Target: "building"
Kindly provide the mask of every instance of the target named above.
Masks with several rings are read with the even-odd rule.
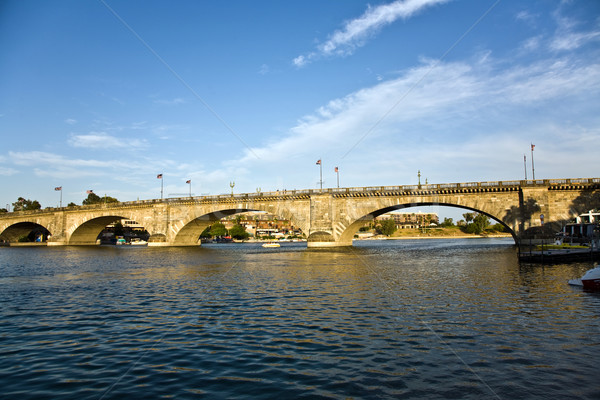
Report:
[[[396,225],[397,229],[416,229],[439,224],[439,218],[437,213],[429,213],[415,212],[411,213],[405,212],[392,212],[381,215],[374,219],[379,222],[390,219],[393,219]]]
[[[227,230],[231,229],[235,225],[237,220],[239,219],[239,224],[244,227],[247,232],[252,236],[258,237],[265,236],[283,237],[292,236],[302,236],[302,231],[293,225],[291,221],[285,219],[281,219],[271,214],[263,212],[247,212],[226,217],[221,220]]]

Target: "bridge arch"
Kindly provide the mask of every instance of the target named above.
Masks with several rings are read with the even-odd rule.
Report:
[[[397,204],[380,208],[376,207],[369,212],[359,216],[357,215],[355,221],[347,221],[350,223],[342,229],[338,239],[338,242],[350,245],[354,236],[362,226],[372,221],[379,216],[393,211],[415,207],[424,206],[440,206],[456,208],[472,211],[485,215],[503,226],[511,235],[517,244],[518,242],[518,236],[516,232],[516,225],[510,226],[499,216],[487,211],[476,207],[439,202],[427,201],[416,202],[412,201],[410,202]]]
[[[105,215],[92,217],[73,225],[69,231],[68,245],[93,245],[97,244],[97,239],[101,232],[109,225],[123,219],[132,220],[137,222],[135,216],[133,215],[109,214],[111,215]]]
[[[219,207],[213,210],[199,210],[187,218],[181,220],[173,225],[174,235],[171,245],[180,246],[191,246],[198,245],[200,235],[207,227],[223,218],[236,214],[255,211],[262,211],[291,221],[296,226],[297,226],[304,232],[303,227],[295,220],[295,216],[288,210],[283,208],[273,210],[272,208],[258,204],[256,204],[251,207],[237,208],[226,208]],[[150,240],[161,241],[169,241],[166,237],[163,238],[153,235]]]
[[[47,227],[37,222],[29,221],[22,221],[6,226],[0,233],[0,240],[10,242],[18,242],[21,238],[33,235],[35,239],[40,238],[44,243],[51,234]]]

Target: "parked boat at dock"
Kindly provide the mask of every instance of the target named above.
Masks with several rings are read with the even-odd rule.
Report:
[[[600,212],[593,210],[577,217],[574,222],[570,223],[564,225],[561,231],[556,233],[553,241],[548,240],[548,242],[530,246],[521,246],[519,254],[519,260],[527,262],[556,263],[575,261],[590,260],[600,259]]]

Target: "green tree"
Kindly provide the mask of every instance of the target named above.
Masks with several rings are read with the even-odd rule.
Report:
[[[236,224],[231,228],[229,232],[232,238],[240,240],[243,240],[248,239],[249,235],[248,233],[242,225],[238,224]]]
[[[9,211],[5,208],[0,208],[0,213],[6,213]]]
[[[200,238],[207,239],[212,237],[210,233],[211,228],[209,225],[208,227],[204,229],[202,233],[200,234]]]
[[[468,224],[472,222],[475,216],[475,213],[466,213],[462,215],[467,225]]]
[[[451,218],[444,218],[444,221],[439,225],[442,227],[450,227],[454,226],[453,219]]]
[[[376,227],[376,231],[380,234],[387,235],[385,236],[390,236],[396,231],[396,227],[395,222],[394,220],[390,218],[383,221],[381,224]]]
[[[71,202],[66,206],[68,207],[72,207],[77,206],[77,204],[73,202]]]
[[[83,200],[82,204],[85,205],[98,204],[103,202],[103,199],[99,197],[99,196],[92,192],[90,193],[89,193],[87,198]]]
[[[463,215],[468,222],[463,229],[466,233],[477,234],[481,234],[489,225],[489,219],[486,215],[477,213],[468,213]]]
[[[31,201],[33,200],[22,198],[24,197],[19,197],[17,201],[13,203],[12,202],[13,210],[14,211],[21,211],[36,210],[41,209],[40,203],[36,200]]]
[[[112,197],[108,196],[101,197],[92,192],[90,193],[89,193],[87,198],[83,200],[82,204],[85,205],[97,204],[106,203],[114,203],[119,202],[117,199]]]
[[[123,236],[124,234],[124,228],[120,220],[114,223],[114,235],[117,236]]]
[[[220,237],[221,236],[227,236],[227,230],[224,225],[224,224],[220,222],[217,222],[211,225],[210,234],[212,236]]]

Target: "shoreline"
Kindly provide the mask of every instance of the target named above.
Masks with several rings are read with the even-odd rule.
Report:
[[[427,239],[472,239],[495,238],[512,238],[512,235],[508,234],[500,234],[498,235],[451,235],[429,236],[413,236],[391,237],[384,237],[362,238],[355,238],[352,240],[362,240],[366,241],[373,240],[404,240]]]

